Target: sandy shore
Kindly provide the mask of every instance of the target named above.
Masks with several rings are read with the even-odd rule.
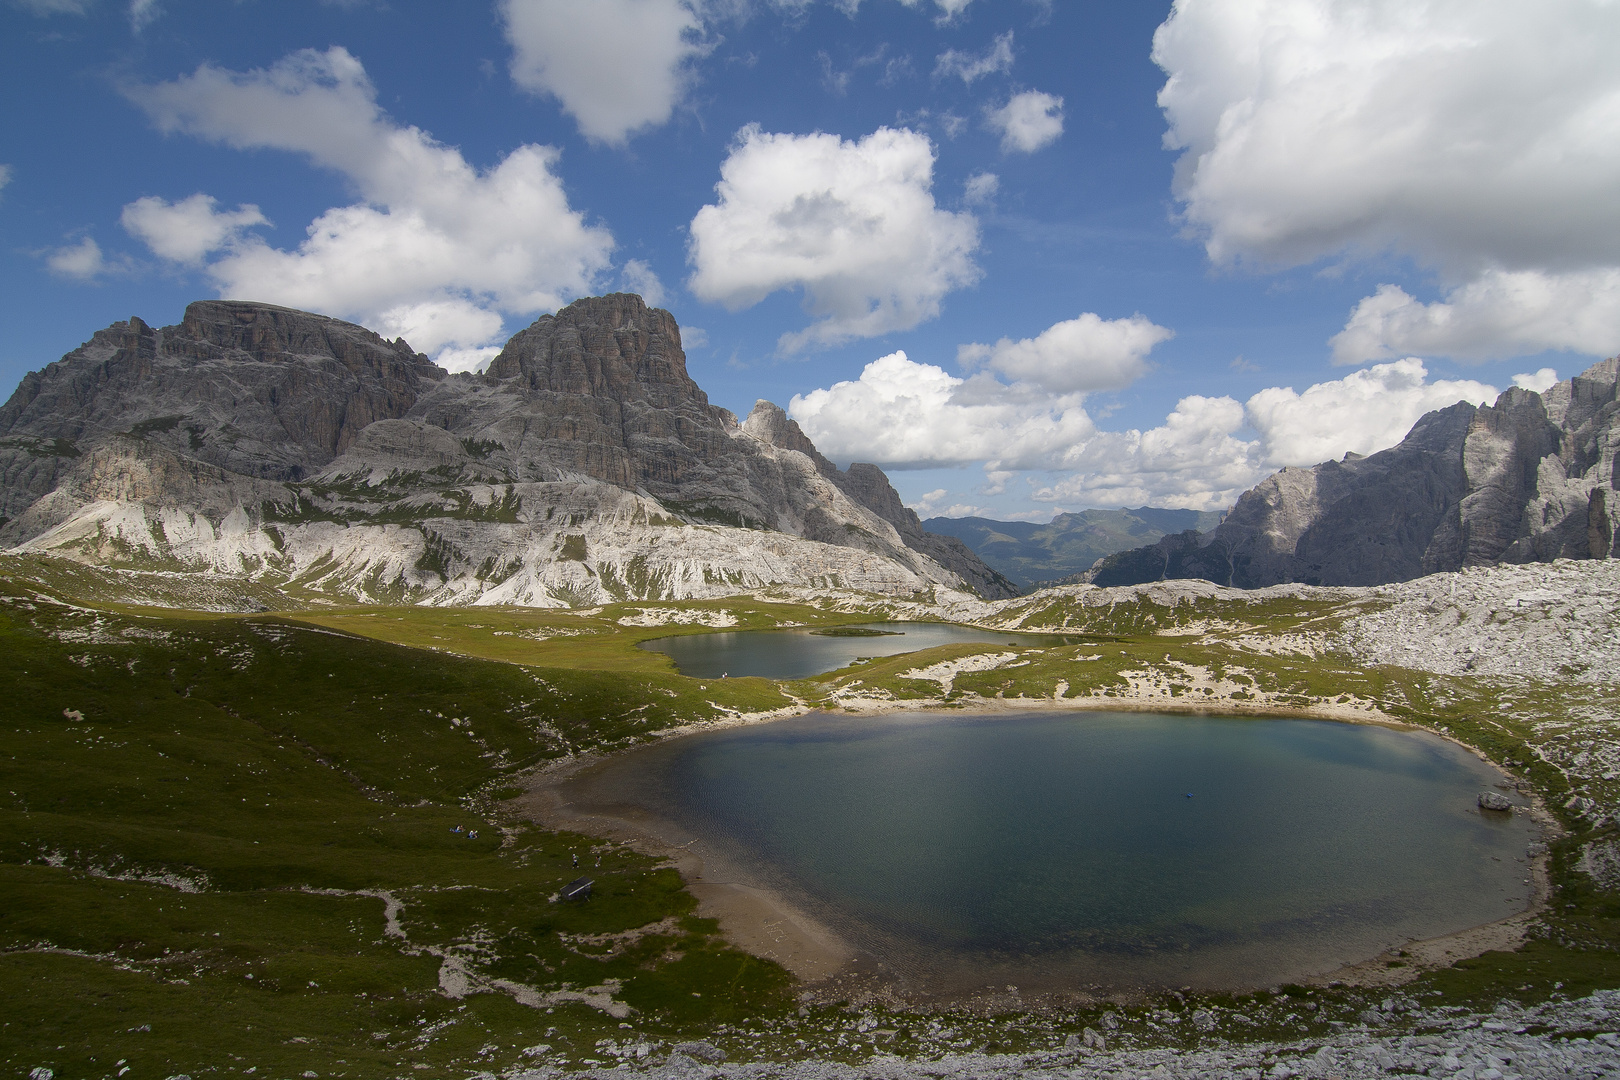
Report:
[[[508,803],[518,814],[552,830],[571,831],[627,844],[642,854],[670,861],[698,902],[698,915],[717,920],[725,938],[741,950],[779,963],[799,980],[810,996],[854,994],[916,1005],[921,999],[901,992],[873,959],[779,893],[750,880],[705,841],[668,820],[633,805],[582,808],[566,796],[567,784],[609,760],[605,755],[588,755],[547,765],[530,775],[527,793]],[[1397,986],[1428,972],[1486,952],[1516,948],[1550,896],[1546,855],[1531,859],[1532,897],[1528,907],[1506,918],[1419,941],[1299,981],[1314,985]],[[1505,784],[1515,780],[1482,752],[1450,736],[1411,725],[1371,709],[1327,703],[1321,708],[1259,706],[1249,702],[1203,700],[1197,703],[1089,698],[1081,699],[990,699],[972,702],[971,709],[917,707],[917,703],[872,701],[847,711],[870,715],[899,712],[952,714],[1048,711],[1102,711],[1275,716],[1370,724],[1437,735],[1464,748],[1501,773]],[[805,707],[686,726],[661,733],[661,740],[814,714]],[[1526,787],[1517,790],[1533,801],[1529,811],[1547,840],[1558,833],[1559,825]],[[970,1006],[981,994],[944,996]],[[1041,994],[1022,999],[1025,1007],[1042,1008]],[[997,1008],[1008,1004],[997,994]],[[1116,999],[1137,995],[1110,993]]]
[[[562,788],[569,781],[606,759],[587,755],[535,773],[527,793],[510,803],[520,814],[551,830],[577,832],[625,843],[642,854],[670,861],[698,902],[698,916],[717,919],[725,938],[743,951],[778,962],[805,984],[817,984],[841,974],[856,960],[856,951],[838,936],[773,891],[739,879],[731,867],[707,850],[706,844],[671,822],[626,808],[625,814],[583,810],[565,798]]]

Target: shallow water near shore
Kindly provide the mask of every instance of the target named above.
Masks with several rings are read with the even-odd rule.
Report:
[[[1180,986],[1239,988],[1318,976],[1391,948],[1504,918],[1526,908],[1531,894],[1526,846],[1537,832],[1526,815],[1482,812],[1475,799],[1503,777],[1466,750],[1430,734],[1324,721],[1143,714],[1050,712],[977,717],[910,714],[849,718],[822,715],[677,739],[618,757],[566,783],[561,792],[576,809],[635,822],[642,831],[702,852],[705,875],[765,887],[809,913],[912,992],[950,994],[1015,984],[1023,992]]]
[[[720,632],[666,637],[640,643],[640,648],[669,655],[683,675],[700,678],[759,676],[774,679],[802,678],[841,668],[863,657],[883,657],[950,644],[977,643],[1004,643],[1019,647],[1061,644],[1089,640],[1083,636],[1040,635],[1000,632],[947,623],[884,622],[819,630],[805,628]],[[838,636],[853,629],[875,631],[877,636]]]

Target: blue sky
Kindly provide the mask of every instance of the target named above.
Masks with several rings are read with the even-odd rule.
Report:
[[[1182,0],[1177,4],[1002,0],[504,0],[458,4],[311,0],[1,0],[0,379],[9,386],[119,318],[175,323],[189,300],[224,294],[306,307],[400,334],[448,366],[473,366],[534,317],[580,295],[628,287],[671,309],[686,329],[689,370],[714,401],[744,415],[758,397],[781,403],[834,460],[877,460],[920,511],[1043,520],[1060,509],[1143,504],[1219,508],[1273,469],[1390,446],[1423,411],[1519,384],[1538,389],[1620,349],[1620,72],[1620,7],[1595,0]]]

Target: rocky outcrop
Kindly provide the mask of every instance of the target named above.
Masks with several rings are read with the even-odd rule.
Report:
[[[960,576],[975,591],[987,598],[1011,597],[1019,593],[1016,585],[992,569],[958,539],[927,532],[915,512],[906,507],[884,473],[876,465],[856,462],[843,472],[819,453],[799,427],[780,407],[760,399],[743,425],[744,432],[761,442],[802,455],[850,500],[871,512],[892,528],[901,543]]]
[[[1088,576],[1100,586],[1193,576],[1245,589],[1286,582],[1331,585],[1375,585],[1473,566],[1615,556],[1620,506],[1616,451],[1620,444],[1619,362],[1610,359],[1540,394],[1514,387],[1483,408],[1462,403],[1425,415],[1398,446],[1364,458],[1353,455],[1309,469],[1284,469],[1242,495],[1223,523],[1207,534],[1184,533],[1100,560]]]
[[[676,320],[628,293],[579,301],[516,334],[484,374],[449,375],[405,344],[337,320],[267,305],[229,301],[193,303],[179,326],[154,330],[138,319],[114,325],[56,364],[29,374],[0,415],[0,542],[106,562],[174,563],[272,577],[364,596],[439,602],[592,603],[618,598],[695,597],[778,584],[828,584],[886,592],[973,588],[994,598],[1014,591],[970,553],[932,541],[874,466],[843,473],[821,456],[782,410],[763,402],[746,424],[710,401],[687,373]]]
[[[190,305],[180,325],[154,330],[137,317],[98,332],[83,346],[42,370],[28,373],[0,413],[0,435],[8,460],[20,455],[70,457],[83,443],[128,433],[239,474],[275,480],[299,480],[342,453],[366,426],[379,419],[404,415],[445,373],[401,341],[388,342],[369,330],[333,319],[269,305],[208,300]],[[18,487],[8,466],[2,513],[13,517],[19,497],[43,495],[49,475],[36,471],[27,488]]]
[[[834,480],[854,500],[870,509],[892,525],[908,547],[926,554],[936,562],[958,574],[979,594],[986,597],[1002,597],[1016,595],[1021,590],[1002,574],[990,568],[959,538],[932,533],[925,530],[917,514],[903,503],[883,472],[876,465],[852,462],[846,474]]]

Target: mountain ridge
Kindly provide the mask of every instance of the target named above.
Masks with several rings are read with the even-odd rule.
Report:
[[[1284,468],[1243,494],[1221,524],[1208,533],[1186,532],[1104,558],[1087,574],[1092,583],[1105,586],[1194,577],[1247,589],[1288,582],[1328,585],[1380,585],[1467,567],[1620,556],[1620,357],[1600,362],[1540,394],[1515,386],[1484,407],[1462,402],[1424,415],[1398,445],[1363,458],[1353,454],[1306,469]]]
[[[823,583],[902,595],[935,587],[1010,596],[1016,590],[959,543],[930,539],[874,465],[838,471],[779,409],[763,401],[746,422],[712,403],[687,373],[676,320],[632,293],[582,299],[518,332],[482,374],[444,372],[404,342],[325,316],[246,301],[197,301],[177,326],[152,329],[137,317],[96,332],[82,347],[26,377],[0,412],[0,544],[94,561],[210,567],[217,572],[258,575],[352,596],[443,603],[584,604],[617,598],[698,597],[743,587]]]

